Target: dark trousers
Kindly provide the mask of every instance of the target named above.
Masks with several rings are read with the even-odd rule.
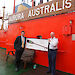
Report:
[[[48,70],[50,71],[52,75],[55,75],[55,73],[56,67],[55,69],[56,65],[56,56],[57,50],[55,50],[49,49],[48,54],[49,66]]]
[[[17,68],[19,68],[21,59],[22,54],[24,50],[24,48],[19,49],[21,50],[16,50],[16,54],[15,52],[16,58],[16,63],[15,64]]]

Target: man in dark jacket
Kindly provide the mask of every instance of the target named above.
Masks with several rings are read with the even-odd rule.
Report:
[[[24,37],[25,32],[23,30],[21,33],[21,36],[18,36],[15,41],[14,44],[14,48],[16,51],[15,56],[16,54],[16,71],[20,70],[19,69],[21,58],[23,52],[25,48],[26,37]]]

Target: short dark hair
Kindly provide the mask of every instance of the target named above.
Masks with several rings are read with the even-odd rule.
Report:
[[[21,31],[21,33],[23,32],[26,33],[24,31]]]

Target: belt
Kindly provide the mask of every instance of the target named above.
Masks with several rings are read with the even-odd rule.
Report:
[[[57,51],[59,49],[50,49],[47,51]]]

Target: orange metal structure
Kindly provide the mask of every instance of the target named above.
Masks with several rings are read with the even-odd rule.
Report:
[[[14,0],[14,4],[13,13],[15,13],[15,0]]]

